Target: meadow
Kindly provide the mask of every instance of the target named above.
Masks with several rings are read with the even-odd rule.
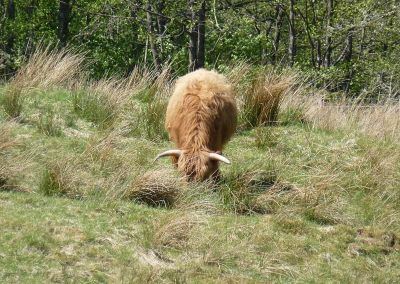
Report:
[[[351,100],[314,88],[294,70],[256,69],[242,62],[224,71],[236,90],[240,116],[237,132],[223,154],[232,161],[232,166],[220,165],[223,177],[219,182],[186,183],[168,160],[152,162],[158,153],[171,147],[163,122],[166,105],[175,77],[166,66],[160,74],[143,67],[137,67],[127,77],[109,77],[99,80],[91,80],[85,71],[87,62],[84,55],[65,49],[56,51],[41,46],[18,71],[15,76],[0,86],[0,280],[5,283],[77,282],[232,283],[297,282],[362,282],[395,283],[400,277],[400,103],[387,97],[373,105],[365,104],[361,98]]]

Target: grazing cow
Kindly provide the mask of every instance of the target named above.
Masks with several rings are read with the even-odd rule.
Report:
[[[222,155],[223,146],[227,143],[235,131],[237,123],[237,109],[232,88],[224,76],[214,71],[209,71],[204,69],[200,69],[183,76],[178,79],[175,86],[174,92],[169,101],[166,113],[166,119],[165,126],[169,134],[170,139],[176,144],[177,149],[165,151],[157,156],[156,160],[161,157],[167,156],[171,156],[173,162],[177,167],[179,171],[185,174],[188,180],[202,181],[211,176],[214,180],[219,178],[218,161],[230,164],[230,161]]]

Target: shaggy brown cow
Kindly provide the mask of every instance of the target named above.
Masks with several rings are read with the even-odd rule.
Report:
[[[166,121],[165,126],[169,134],[170,139],[175,143],[178,149],[174,150],[169,150],[158,155],[156,159],[165,156],[172,156],[173,161],[179,170],[187,176],[188,180],[194,180],[199,181],[204,180],[211,176],[216,179],[219,178],[218,161],[230,164],[230,161],[222,155],[223,145],[227,143],[235,131],[237,122],[237,109],[231,85],[224,76],[214,71],[210,71],[203,69],[199,69],[184,76],[178,79],[176,83],[174,92],[169,101],[166,114]]]

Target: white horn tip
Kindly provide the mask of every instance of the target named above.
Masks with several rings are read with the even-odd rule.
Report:
[[[223,156],[219,154],[215,153],[211,153],[210,152],[209,157],[212,159],[223,162],[227,164],[231,164],[230,160]]]

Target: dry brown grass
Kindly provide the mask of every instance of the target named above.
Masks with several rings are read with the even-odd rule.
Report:
[[[12,135],[12,130],[16,127],[15,122],[8,122],[0,124],[0,188],[4,190],[25,191],[30,191],[18,183],[19,176],[22,175],[25,170],[31,166],[31,156],[24,153],[25,154],[18,153],[17,147],[21,144],[19,140]]]
[[[78,199],[86,197],[90,194],[93,188],[96,188],[97,183],[91,175],[83,169],[78,159],[72,157],[61,160],[49,162],[46,167],[39,185],[39,191],[45,195],[66,196],[70,198],[78,198]]]
[[[77,80],[82,74],[84,58],[85,60],[84,54],[74,51],[68,48],[64,48],[58,49],[54,48],[50,45],[39,45],[34,52],[29,58],[27,62],[20,68],[15,76],[11,80],[10,84],[20,87],[21,89],[34,88],[46,89],[50,87],[54,87],[67,86]]]
[[[0,126],[0,188],[4,188],[7,184],[9,179],[10,173],[10,166],[5,156],[6,152],[6,150],[16,145],[17,144],[15,140],[11,138],[11,129],[10,125],[4,124]]]
[[[136,178],[124,194],[124,198],[132,199],[136,201],[145,203],[152,206],[157,206],[170,207],[174,205],[182,191],[186,190],[186,183],[181,179],[176,177],[176,173],[170,170],[156,170],[154,171],[148,172]]]
[[[67,87],[74,83],[82,74],[84,55],[80,53],[75,53],[68,48],[54,49],[49,45],[39,45],[27,61],[17,72],[13,78],[9,82],[5,90],[2,100],[3,107],[10,118],[18,118],[21,114],[24,100],[26,96],[36,89],[45,90],[54,87]]]
[[[229,81],[233,86],[236,94],[240,96],[246,89],[248,86],[250,82],[248,82],[247,78],[250,73],[251,73],[252,67],[251,65],[243,61],[241,61],[236,64],[232,66],[230,66],[228,72],[227,70],[226,75]]]
[[[207,216],[201,213],[194,211],[190,211],[178,210],[178,211],[171,213],[166,219],[161,222],[156,222],[155,226],[156,230],[153,239],[153,243],[155,247],[162,248],[170,248],[181,249],[187,247],[189,243],[191,237],[194,237],[193,230],[198,226],[207,224]]]
[[[242,97],[242,101],[239,105],[241,108],[241,115],[243,123],[248,126],[253,127],[261,125],[277,124],[279,110],[285,93],[289,92],[295,85],[299,77],[293,71],[284,71],[280,72],[275,70],[270,70],[268,71],[263,71],[255,76],[250,85],[244,92]]]
[[[308,91],[308,95],[306,95],[307,91],[304,89],[295,93],[288,93],[285,97],[282,107],[282,111],[294,110],[301,114],[302,119],[315,127],[330,130],[338,130],[357,131],[367,135],[382,138],[389,138],[398,139],[400,136],[400,103],[397,101],[387,100],[374,104],[365,104],[357,100],[353,100],[343,99],[338,102],[326,102],[324,93],[320,91]]]

